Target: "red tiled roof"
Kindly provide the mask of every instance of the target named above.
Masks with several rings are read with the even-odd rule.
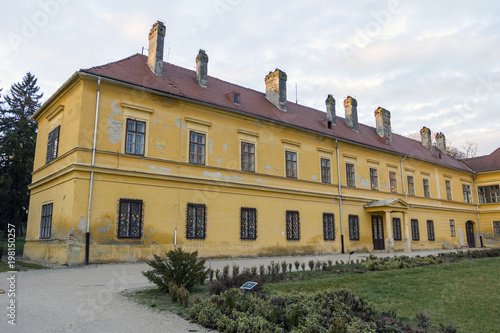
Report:
[[[465,164],[477,172],[482,172],[489,171],[500,170],[500,148],[497,148],[495,151],[488,155],[465,159],[462,160]]]
[[[430,150],[422,146],[420,142],[397,134],[392,134],[392,142],[388,146],[376,133],[374,127],[359,124],[359,133],[345,125],[345,119],[337,116],[336,121],[337,125],[328,130],[326,123],[326,113],[318,110],[287,101],[287,112],[281,111],[265,98],[265,93],[246,88],[209,76],[207,88],[201,87],[195,80],[196,72],[164,62],[163,67],[163,76],[156,76],[147,65],[147,56],[137,54],[121,60],[104,65],[81,70],[81,72],[92,74],[134,85],[212,105],[217,106],[283,123],[340,139],[423,160],[433,163],[470,172],[473,171],[464,164],[450,156],[441,153],[434,147]],[[240,93],[240,104],[234,104],[226,95],[232,92]]]

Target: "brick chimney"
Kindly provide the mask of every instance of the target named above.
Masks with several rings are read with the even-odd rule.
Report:
[[[436,141],[436,146],[439,151],[444,154],[447,154],[446,147],[446,141],[445,136],[443,133],[439,132],[440,133],[437,133],[435,137]]]
[[[286,85],[287,77],[286,73],[278,69],[277,68],[274,72],[270,72],[265,78],[266,88],[266,98],[271,102],[279,109],[286,112],[287,110],[287,106]]]
[[[432,148],[432,144],[431,131],[430,129],[424,126],[420,131],[421,138],[421,142],[423,146],[430,150]]]
[[[347,126],[358,132],[359,130],[358,125],[357,104],[357,100],[349,96],[344,100],[345,114],[345,122]]]
[[[379,137],[388,139],[390,141],[392,140],[391,125],[390,116],[391,118],[390,112],[382,107],[378,107],[375,111],[376,127],[376,132]]]
[[[336,112],[335,108],[336,102],[334,98],[331,94],[329,94],[325,102],[327,111],[327,119],[331,121],[335,126],[336,124]]]
[[[196,58],[196,80],[199,84],[199,85],[203,87],[207,87],[208,82],[207,78],[208,66],[208,56],[205,51],[200,49],[198,54]]]
[[[153,26],[149,34],[149,43],[148,60],[148,64],[154,73],[159,76],[162,76],[163,72],[163,59],[164,41],[166,33],[165,25],[161,22],[157,21]]]

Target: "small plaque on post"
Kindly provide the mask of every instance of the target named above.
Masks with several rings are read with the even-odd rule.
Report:
[[[254,282],[247,282],[243,284],[240,288],[240,289],[249,290],[253,289],[258,283]]]

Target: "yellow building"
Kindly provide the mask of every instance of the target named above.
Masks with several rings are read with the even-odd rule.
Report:
[[[162,61],[165,26],[158,21],[150,31],[149,56],[135,55],[113,63],[76,72],[34,115],[39,127],[32,183],[27,236],[24,253],[25,257],[75,265],[87,262],[142,261],[180,245],[189,251],[198,250],[202,257],[259,256],[384,250],[391,251],[479,246],[481,231],[490,244],[498,244],[498,234],[493,235],[493,222],[486,228],[482,223],[486,220],[500,220],[497,206],[477,204],[475,181],[499,183],[499,167],[493,174],[477,174],[467,165],[447,155],[444,135],[437,134],[437,147],[431,146],[431,131],[425,127],[421,130],[422,142],[391,133],[390,112],[382,108],[375,109],[375,127],[357,123],[357,100],[349,97],[344,100],[345,118],[337,117],[335,100],[330,94],[326,100],[326,113],[286,101],[286,73],[276,70],[265,77],[265,94],[207,76],[208,56],[202,49],[196,58],[196,71],[181,68]]]

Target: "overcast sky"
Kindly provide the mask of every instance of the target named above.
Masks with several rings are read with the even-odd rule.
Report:
[[[379,1],[319,1],[184,0],[139,1],[119,0],[98,1],[42,0],[38,1],[2,1],[0,13],[0,86],[5,94],[13,83],[20,81],[26,72],[31,71],[37,78],[45,99],[52,95],[75,71],[115,61],[140,52],[148,46],[148,33],[153,23],[160,18],[167,26],[164,61],[195,70],[195,58],[200,48],[206,50],[209,57],[209,75],[260,91],[265,92],[264,76],[277,67],[288,73],[288,100],[324,111],[326,95],[331,94],[337,99],[337,115],[344,116],[343,100],[349,95],[357,98],[360,123],[375,125],[374,111],[381,106],[391,111],[392,132],[404,135],[417,132],[425,125],[434,133],[443,131],[449,144],[460,148],[467,140],[479,144],[479,155],[488,154],[500,146],[500,4],[499,0],[483,1],[415,1],[401,0]]]

